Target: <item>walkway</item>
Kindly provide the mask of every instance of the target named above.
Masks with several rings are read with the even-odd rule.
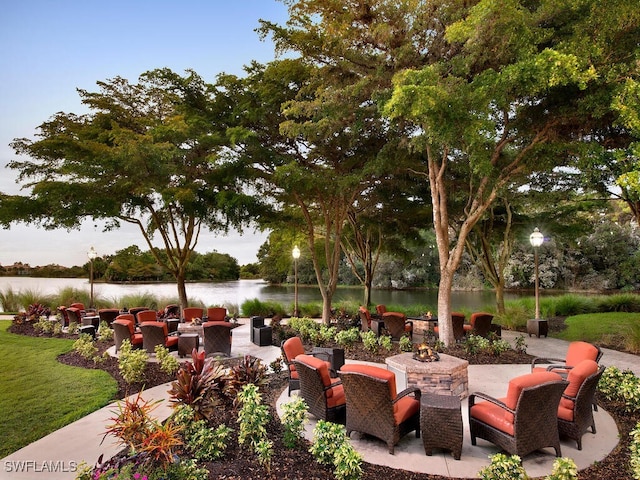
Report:
[[[75,478],[74,471],[81,460],[93,465],[101,454],[107,459],[121,449],[108,438],[102,442],[103,433],[116,405],[111,404],[41,439],[2,459],[0,467],[0,480],[67,480]],[[479,439],[476,447],[471,446],[468,433],[467,404],[465,399],[462,406],[465,431],[462,458],[458,462],[448,453],[440,453],[437,449],[431,457],[425,455],[421,441],[412,434],[405,436],[395,450],[395,455],[389,455],[385,444],[369,437],[357,438],[357,434],[352,435],[353,446],[362,454],[365,461],[413,471],[462,478],[476,478],[478,470],[489,464],[488,456],[499,451],[494,446]],[[595,415],[598,435],[585,434],[583,438],[583,450],[578,452],[574,442],[562,441],[562,454],[573,459],[581,469],[607,456],[617,443],[618,432],[612,417],[600,408]],[[494,366],[469,366],[470,391],[482,391],[491,395],[501,396],[505,392],[507,379],[529,371],[529,365],[498,365]],[[233,331],[232,356],[248,354],[261,358],[267,364],[280,356],[280,349],[276,347],[258,347],[249,341],[249,325],[242,325]],[[527,338],[528,354],[563,357],[568,343],[559,340]],[[551,453],[535,453],[526,457],[524,464],[528,474],[533,477],[547,475],[555,458]],[[167,392],[168,388],[166,384],[144,391],[143,398],[150,401],[157,399],[163,400],[153,413],[158,419],[165,419],[170,412]],[[636,356],[605,350],[601,363],[632,369],[639,376],[640,370]],[[306,434],[310,440],[315,422],[311,415]],[[285,389],[278,402],[278,406],[289,400]],[[504,338],[513,342],[516,335],[510,332],[504,332]]]

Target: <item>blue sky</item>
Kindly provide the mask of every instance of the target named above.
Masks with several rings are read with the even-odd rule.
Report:
[[[90,0],[22,0],[4,2],[0,19],[0,193],[19,193],[15,172],[4,167],[15,155],[9,144],[15,138],[34,138],[37,127],[57,112],[84,113],[76,88],[97,91],[96,82],[120,76],[135,83],[142,72],[167,67],[181,74],[191,68],[207,81],[213,82],[220,72],[243,75],[243,66],[254,60],[266,63],[276,57],[271,41],[261,41],[255,31],[261,18],[283,24],[287,18],[286,6],[275,0],[120,0],[105,2]],[[86,253],[92,245],[101,254],[109,254],[134,243],[146,249],[140,233],[130,228],[123,228],[117,232],[103,233],[100,226],[88,221],[82,229],[69,232],[63,230],[47,231],[21,224],[0,231],[0,266],[20,261],[34,265],[56,263],[67,266],[84,264],[87,260]],[[258,248],[267,237],[263,234],[254,234],[251,229],[242,235],[230,234],[227,238],[204,233],[196,250],[203,252],[215,250],[232,255],[242,264],[255,262]]]

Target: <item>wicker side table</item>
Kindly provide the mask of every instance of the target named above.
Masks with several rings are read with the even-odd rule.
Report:
[[[548,321],[545,319],[531,319],[527,321],[527,332],[530,338],[532,334],[537,336],[539,339],[541,335],[548,336]]]
[[[455,459],[459,460],[461,456],[463,437],[463,428],[460,398],[456,396],[442,395],[423,393],[421,399],[421,406],[420,423],[424,449],[426,455],[431,456],[433,448],[443,448],[451,451]]]
[[[191,355],[194,348],[198,351],[199,347],[199,337],[197,333],[181,333],[178,338],[178,355],[182,358],[186,355]]]

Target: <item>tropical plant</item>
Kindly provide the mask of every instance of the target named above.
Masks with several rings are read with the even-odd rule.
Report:
[[[294,448],[300,441],[303,437],[305,424],[307,420],[308,407],[303,398],[299,396],[298,398],[282,405],[282,409],[283,411],[281,420],[284,430],[284,436],[283,440],[285,445],[289,448]]]
[[[126,338],[122,343],[119,351],[118,364],[119,370],[122,376],[127,383],[141,383],[144,379],[144,374],[148,358],[146,351],[142,349],[133,349],[131,342]]]

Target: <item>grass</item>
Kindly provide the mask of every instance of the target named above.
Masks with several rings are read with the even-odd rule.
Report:
[[[636,352],[640,351],[640,329],[638,328],[640,324],[640,319],[638,313],[608,312],[609,313],[587,314],[575,315],[567,318],[565,322],[567,329],[553,336],[568,341],[583,340],[589,342],[611,344],[617,342],[628,349],[629,351]]]
[[[57,356],[72,349],[73,341],[64,339],[38,338],[12,334],[6,331],[12,322],[4,319],[0,324],[0,343],[2,350],[0,361],[0,408],[2,419],[0,426],[0,459],[5,456],[54,431],[106,405],[115,398],[117,387],[115,380],[107,373],[101,370],[92,370],[64,365],[57,361]]]

